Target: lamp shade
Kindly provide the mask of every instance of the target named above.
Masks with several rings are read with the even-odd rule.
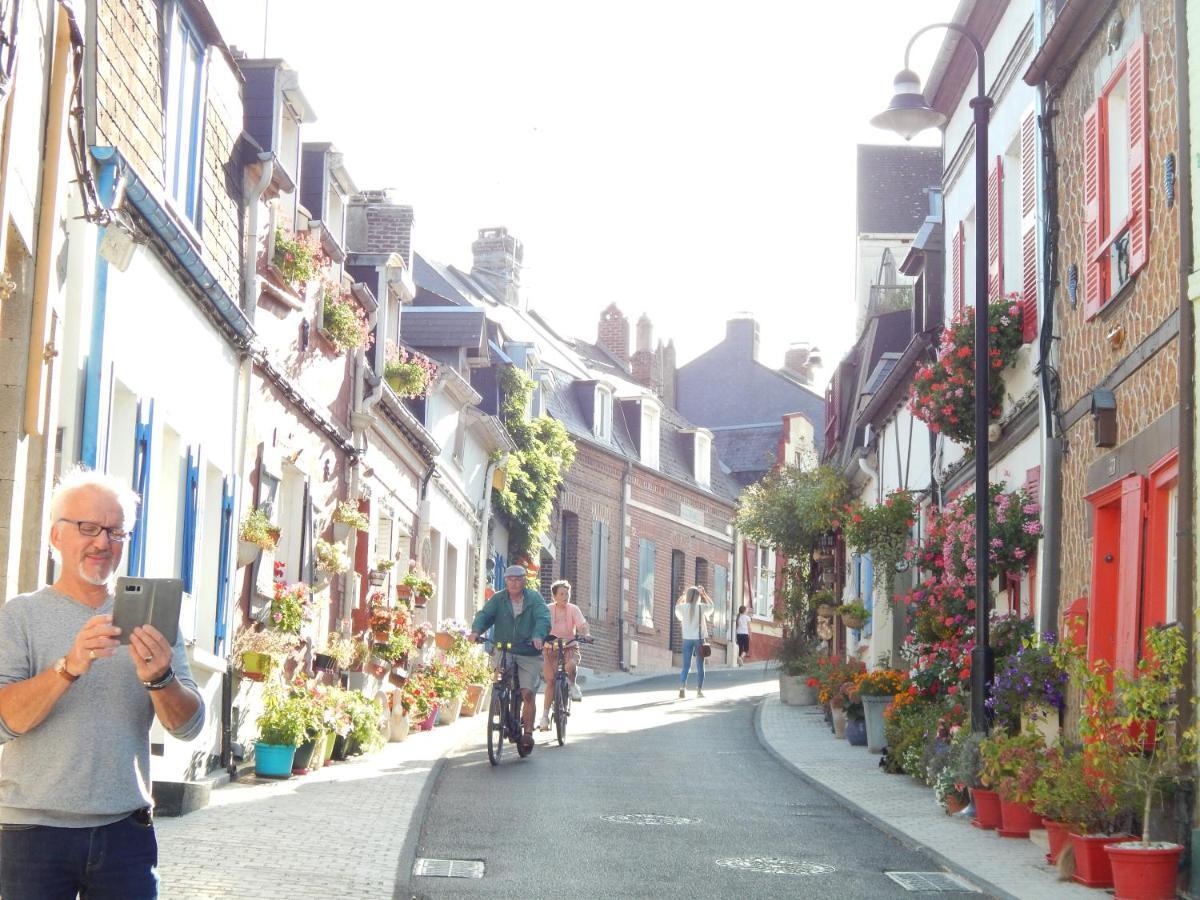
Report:
[[[919,78],[912,70],[904,69],[894,79],[895,94],[888,106],[884,111],[871,119],[871,125],[895,132],[907,140],[927,128],[938,127],[945,123],[946,116],[928,104],[922,92]]]

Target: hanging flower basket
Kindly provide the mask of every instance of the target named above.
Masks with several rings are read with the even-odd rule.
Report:
[[[237,564],[239,568],[247,566],[253,563],[261,556],[263,548],[259,544],[245,540],[239,540],[238,545],[238,551]]]
[[[376,570],[371,570],[368,577],[370,586],[375,587],[382,587],[385,585],[387,577],[387,572]]]
[[[429,596],[424,594],[415,594],[414,606],[417,608],[425,608],[429,600]]]
[[[384,376],[385,380],[389,386],[400,398],[415,398],[424,396],[437,373],[437,365],[422,355],[388,342],[386,346]]]

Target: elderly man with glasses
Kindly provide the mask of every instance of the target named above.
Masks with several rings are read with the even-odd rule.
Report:
[[[157,849],[151,814],[149,731],[155,716],[174,737],[188,741],[201,733],[205,707],[192,679],[181,639],[172,647],[152,625],[133,629],[127,654],[120,651],[119,630],[112,623],[113,587],[138,504],[138,497],[115,478],[79,468],[63,478],[52,497],[50,539],[61,572],[52,586],[10,599],[0,610],[0,794],[0,894],[7,900],[66,898],[155,898],[158,892]]]

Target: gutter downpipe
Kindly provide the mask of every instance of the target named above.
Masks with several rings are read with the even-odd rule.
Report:
[[[629,671],[625,660],[625,605],[624,574],[626,557],[625,550],[627,507],[629,495],[629,480],[632,470],[632,463],[627,458],[621,482],[621,493],[620,516],[618,535],[618,591],[617,616],[618,636],[617,644],[618,652],[618,671]]]
[[[232,637],[240,605],[234,594],[237,572],[237,556],[235,538],[231,535],[228,569],[224,576],[227,580],[225,619],[226,651],[226,668],[222,675],[220,764],[233,778],[236,774],[232,751],[233,735],[232,708]],[[258,293],[257,248],[259,221],[259,202],[273,178],[274,156],[270,153],[258,153],[257,160],[262,166],[259,178],[248,195],[247,242],[243,250],[242,310],[250,324],[254,325]],[[253,370],[253,356],[249,349],[241,353],[241,361],[235,401],[238,412],[231,450],[234,455],[234,511],[241,509],[247,469],[246,463]]]
[[[46,370],[57,354],[50,328],[52,313],[48,297],[54,233],[56,224],[63,138],[66,130],[69,62],[71,57],[71,32],[67,14],[60,5],[55,4],[55,38],[47,102],[46,127],[39,194],[39,207],[35,254],[35,264],[24,410],[24,430],[27,435],[46,437],[42,414],[46,404],[49,379]],[[6,134],[5,154],[11,138]]]
[[[357,502],[361,485],[361,471],[366,448],[366,430],[364,418],[382,396],[382,382],[370,397],[366,397],[364,388],[366,367],[365,350],[361,347],[355,349],[353,401],[351,414],[352,440],[358,452],[350,463],[349,497]],[[352,562],[351,566],[343,576],[343,587],[339,613],[339,625],[344,637],[349,637],[351,629],[350,618],[356,601],[355,584],[358,530],[352,528],[347,539],[347,552]],[[367,314],[368,331],[374,333],[380,318],[380,308],[386,301],[386,292],[381,299],[377,299],[376,307]],[[378,370],[382,364],[383,353],[377,349],[374,369]]]

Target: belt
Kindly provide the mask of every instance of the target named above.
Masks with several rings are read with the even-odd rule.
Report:
[[[129,817],[136,823],[143,826],[149,826],[153,825],[153,811],[151,807],[143,807],[132,812]]]

